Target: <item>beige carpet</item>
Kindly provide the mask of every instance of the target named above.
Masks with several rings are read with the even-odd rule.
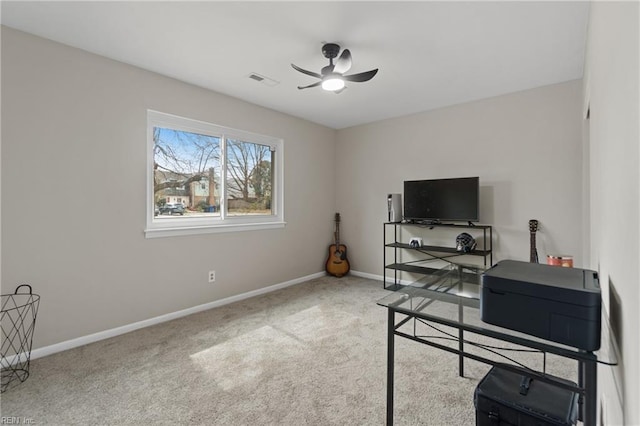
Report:
[[[374,303],[389,293],[380,282],[348,276],[340,279],[324,277],[272,293],[197,314],[33,361],[29,379],[1,395],[2,416],[17,416],[37,424],[68,425],[132,425],[147,424],[240,425],[382,425],[385,421],[386,382],[386,309]],[[474,425],[473,390],[489,367],[466,360],[466,378],[459,378],[457,356],[396,337],[396,425]],[[574,365],[552,357],[548,362],[550,372],[571,378]]]

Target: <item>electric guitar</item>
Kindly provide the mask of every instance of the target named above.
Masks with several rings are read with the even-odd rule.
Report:
[[[342,277],[348,273],[351,268],[347,259],[347,249],[345,245],[340,243],[339,233],[340,213],[335,213],[335,230],[334,234],[335,244],[329,245],[329,255],[326,264],[326,272],[331,275],[338,277]]]
[[[533,219],[529,220],[530,242],[530,263],[539,263],[538,255],[536,245],[536,232],[538,231],[538,227],[539,223],[538,220]]]

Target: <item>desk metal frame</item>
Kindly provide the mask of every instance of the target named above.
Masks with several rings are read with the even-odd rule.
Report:
[[[479,308],[479,300],[450,294],[421,289],[412,288],[412,291],[422,291],[428,297],[432,297],[436,300],[458,305],[459,321],[452,320],[429,314],[423,305],[420,311],[399,306],[389,303],[378,303],[388,309],[387,394],[386,425],[393,426],[394,402],[394,373],[395,335],[442,350],[459,355],[459,375],[464,376],[464,357],[487,364],[496,365],[511,371],[522,373],[539,380],[580,393],[579,419],[583,421],[585,426],[596,426],[597,408],[597,362],[613,365],[617,363],[615,358],[603,361],[593,352],[581,351],[548,341],[543,341],[519,336],[509,330],[496,327],[486,328],[462,322],[462,311],[463,307]],[[464,332],[477,334],[539,351],[544,354],[549,353],[578,361],[578,386],[572,386],[558,381],[543,372],[526,369],[510,364],[506,364],[468,352],[464,347]],[[458,349],[431,341],[427,338],[399,331],[399,328],[412,319],[449,326],[458,330]],[[406,315],[396,324],[396,313]],[[603,322],[603,332],[607,323]],[[397,293],[403,293],[402,289]]]

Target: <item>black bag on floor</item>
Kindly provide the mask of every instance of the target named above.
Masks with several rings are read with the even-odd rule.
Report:
[[[564,426],[575,425],[577,417],[578,393],[574,392],[497,367],[493,367],[481,381],[476,388],[474,395],[474,403],[476,410],[476,426],[491,426],[504,425],[527,426],[557,425]],[[575,383],[559,378],[553,378],[575,387]]]

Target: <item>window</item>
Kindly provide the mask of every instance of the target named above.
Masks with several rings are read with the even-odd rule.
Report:
[[[153,111],[148,111],[148,199],[146,237],[153,237],[272,228],[284,226],[283,209],[283,140]]]

